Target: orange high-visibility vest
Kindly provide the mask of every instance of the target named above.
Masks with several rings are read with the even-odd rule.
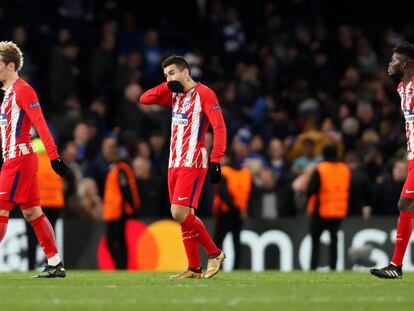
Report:
[[[236,206],[242,211],[247,210],[251,191],[252,178],[251,173],[248,169],[244,168],[238,170],[233,168],[229,166],[223,166],[222,170],[222,174],[226,180],[227,184],[228,190]],[[230,209],[228,205],[222,200],[216,191],[214,198],[213,212],[216,214],[221,210],[222,212],[227,213]]]
[[[103,221],[116,221],[121,219],[123,215],[131,215],[135,209],[140,208],[140,200],[137,186],[134,174],[132,169],[126,162],[120,162],[113,165],[106,178],[104,192],[104,196]],[[126,172],[128,182],[132,195],[134,206],[131,206],[128,202],[124,201],[119,180],[120,169]]]
[[[62,208],[64,205],[64,196],[63,192],[64,190],[63,179],[53,171],[50,161],[46,153],[38,153],[39,165],[37,175],[37,179],[39,187],[41,207],[47,207]]]
[[[321,218],[343,218],[347,216],[349,205],[349,198],[351,178],[351,172],[347,165],[341,162],[321,162],[316,167],[320,177],[320,186],[319,193],[311,196],[308,201],[308,210],[310,214],[313,214],[315,210],[316,204],[319,204],[319,214]]]

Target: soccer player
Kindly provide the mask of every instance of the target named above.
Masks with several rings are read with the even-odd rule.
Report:
[[[141,104],[159,104],[172,108],[171,135],[168,174],[168,183],[172,217],[181,224],[182,236],[188,260],[188,269],[176,275],[170,277],[174,279],[200,278],[202,274],[199,253],[199,243],[203,246],[208,256],[208,262],[204,277],[210,278],[217,274],[225,258],[225,254],[216,246],[205,227],[204,223],[194,214],[207,171],[212,183],[218,183],[221,178],[221,170],[220,161],[224,154],[226,146],[226,129],[218,100],[214,92],[206,86],[193,80],[190,74],[190,67],[186,59],[180,56],[171,56],[161,64],[167,81],[145,92],[140,98]],[[207,150],[205,146],[205,136],[210,123],[215,136],[209,161]]]
[[[414,45],[410,43],[406,42],[395,48],[388,67],[388,72],[389,76],[396,76],[400,81],[397,90],[401,98],[401,108],[405,117],[407,145],[408,174],[400,196],[398,207],[400,212],[395,243],[394,254],[389,265],[381,269],[371,269],[371,274],[379,278],[392,279],[402,279],[402,268],[403,258],[412,233],[413,227],[414,197],[414,99],[413,95],[414,91]]]
[[[60,278],[65,277],[66,273],[57,249],[53,228],[41,210],[38,185],[36,175],[38,168],[38,158],[31,142],[30,127],[34,126],[44,144],[53,169],[59,176],[65,176],[69,170],[58,154],[56,146],[46,123],[36,94],[32,87],[18,76],[18,71],[23,67],[23,54],[15,43],[3,41],[0,44],[0,83],[2,81],[0,122],[2,153],[4,162],[0,174],[0,243],[5,236],[10,212],[15,205],[19,205],[25,218],[32,226],[39,242],[47,258],[48,263],[44,269],[37,277],[44,278]]]

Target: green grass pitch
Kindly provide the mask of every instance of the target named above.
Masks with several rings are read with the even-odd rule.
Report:
[[[225,310],[251,310],[255,311],[272,310],[345,310],[349,311],[362,310],[412,310],[414,306],[414,274],[409,273],[405,274],[403,280],[382,280],[371,277],[368,273],[348,272],[335,273],[315,272],[296,272],[286,273],[271,271],[256,273],[248,271],[220,273],[213,279],[168,280],[168,273],[132,272],[116,272],[68,271],[68,277],[64,279],[30,279],[31,273],[0,273],[0,310],[5,311],[24,310],[37,311],[55,310],[59,311],[68,310],[74,311],[87,310],[160,310],[164,311],[177,310],[208,310],[212,311]]]

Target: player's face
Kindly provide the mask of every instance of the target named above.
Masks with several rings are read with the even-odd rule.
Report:
[[[388,72],[389,76],[393,76],[402,77],[404,69],[406,65],[406,58],[404,55],[397,53],[393,53],[390,62],[388,66]]]
[[[4,57],[0,56],[0,81],[3,82],[6,80],[7,72],[7,67],[4,61],[3,62],[3,58]]]
[[[0,56],[0,80],[1,82],[5,82],[10,76],[11,72],[15,72],[15,67],[14,62],[9,62],[11,63],[6,64],[3,59],[3,56]]]
[[[164,75],[166,79],[167,82],[174,80],[178,81],[182,84],[183,84],[186,78],[186,76],[187,70],[185,69],[181,71],[180,70],[175,63],[164,68]]]

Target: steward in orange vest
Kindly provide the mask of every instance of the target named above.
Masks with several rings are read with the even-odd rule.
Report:
[[[248,207],[252,185],[252,177],[251,172],[247,169],[234,166],[224,165],[222,168],[222,179],[215,191],[213,210],[216,219],[215,232],[215,241],[218,247],[221,249],[225,237],[228,232],[232,233],[235,252],[234,270],[240,268],[241,249],[240,240],[240,234],[243,222],[247,218],[248,212]]]
[[[252,177],[250,171],[246,168],[237,169],[229,166],[222,166],[222,175],[225,180],[220,189],[223,191],[216,191],[214,198],[213,213],[217,218],[221,214],[229,213],[233,209],[237,209],[240,214],[247,214],[248,206],[252,185]]]
[[[125,233],[126,220],[140,207],[140,200],[133,170],[130,165],[123,161],[119,161],[112,164],[112,165],[106,178],[104,192],[104,203],[103,218],[106,223],[107,229],[107,247],[111,254],[117,269],[127,269],[127,249]]]
[[[311,216],[310,229],[312,240],[312,248],[311,269],[316,269],[318,265],[320,241],[320,237],[324,230],[329,230],[331,240],[330,249],[330,264],[331,270],[336,270],[337,252],[337,235],[342,219],[346,217],[348,212],[351,180],[351,172],[345,163],[337,161],[337,151],[335,146],[331,145],[326,145],[323,149],[323,154],[324,160],[317,165],[309,183],[307,191],[308,199],[308,211]]]
[[[106,178],[104,192],[104,202],[103,220],[107,222],[110,221],[118,221],[127,216],[131,216],[135,210],[138,210],[140,206],[140,200],[133,170],[130,165],[124,162],[119,162],[112,165]]]

